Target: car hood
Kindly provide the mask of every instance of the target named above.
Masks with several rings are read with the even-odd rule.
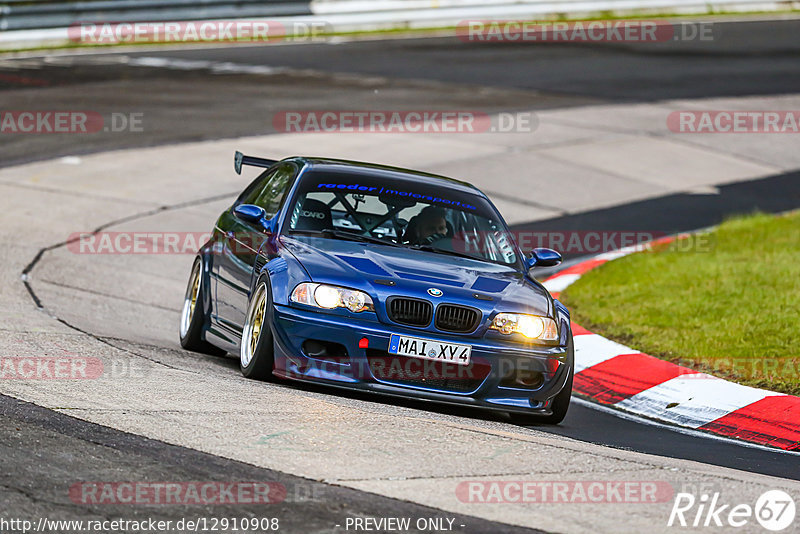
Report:
[[[390,295],[405,295],[431,299],[427,292],[430,287],[443,291],[441,301],[456,302],[470,305],[488,312],[501,311],[553,316],[553,302],[548,292],[537,282],[531,280],[514,267],[438,253],[350,241],[303,236],[283,236],[282,241],[284,246],[301,264],[313,281],[335,284],[363,290],[382,299]],[[389,280],[395,285],[386,285]]]

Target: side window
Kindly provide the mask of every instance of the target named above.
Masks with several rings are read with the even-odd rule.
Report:
[[[263,185],[256,187],[251,191],[242,199],[242,203],[249,204],[253,204],[263,208],[266,212],[267,216],[271,217],[277,213],[280,208],[292,181],[296,174],[297,169],[295,164],[287,163],[280,166],[267,177]]]

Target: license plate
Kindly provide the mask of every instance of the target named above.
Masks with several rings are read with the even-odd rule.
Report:
[[[431,340],[392,334],[390,340],[389,348],[388,352],[391,354],[432,360],[449,362],[461,365],[469,365],[471,354],[471,346],[467,345],[448,343]]]

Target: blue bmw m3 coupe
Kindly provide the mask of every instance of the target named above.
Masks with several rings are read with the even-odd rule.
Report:
[[[435,175],[374,164],[320,158],[294,157],[277,161],[235,154],[235,170],[240,173],[244,164],[265,169],[218,218],[209,241],[201,247],[192,267],[180,321],[180,345],[196,352],[238,354],[243,375],[255,379],[293,379],[379,393],[508,412],[514,422],[523,423],[561,423],[569,407],[573,376],[573,344],[568,310],[531,276],[533,267],[558,265],[562,257],[550,249],[537,249],[526,255],[520,250],[496,208],[482,192],[470,184]]]

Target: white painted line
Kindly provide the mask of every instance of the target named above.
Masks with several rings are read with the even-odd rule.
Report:
[[[282,73],[288,70],[284,68],[261,65],[254,65],[240,64],[229,62],[218,62],[203,60],[189,60],[160,57],[132,57],[127,59],[126,63],[131,66],[172,69],[179,70],[209,70],[213,73],[234,73],[264,75],[273,75]]]
[[[565,274],[563,275],[556,275],[542,283],[547,290],[551,292],[561,292],[578,279],[580,278],[581,274]]]
[[[570,403],[572,403],[615,416],[619,418],[640,424],[651,426],[672,431],[680,434],[723,442],[744,447],[758,449],[767,452],[800,456],[800,451],[791,451],[740,440],[692,429],[685,428],[662,422],[623,411],[617,408],[619,405],[610,406],[600,405],[595,402],[573,396]]]
[[[678,376],[615,404],[621,409],[691,428],[697,428],[768,396],[783,395],[778,393],[771,392],[734,383],[702,373]]]
[[[597,260],[602,260],[611,261],[628,255],[634,252],[634,250],[630,250],[626,248],[624,249],[620,249],[607,252],[598,255],[591,258]]]
[[[576,373],[620,355],[637,353],[640,352],[595,334],[574,336],[575,364],[575,373]]]

